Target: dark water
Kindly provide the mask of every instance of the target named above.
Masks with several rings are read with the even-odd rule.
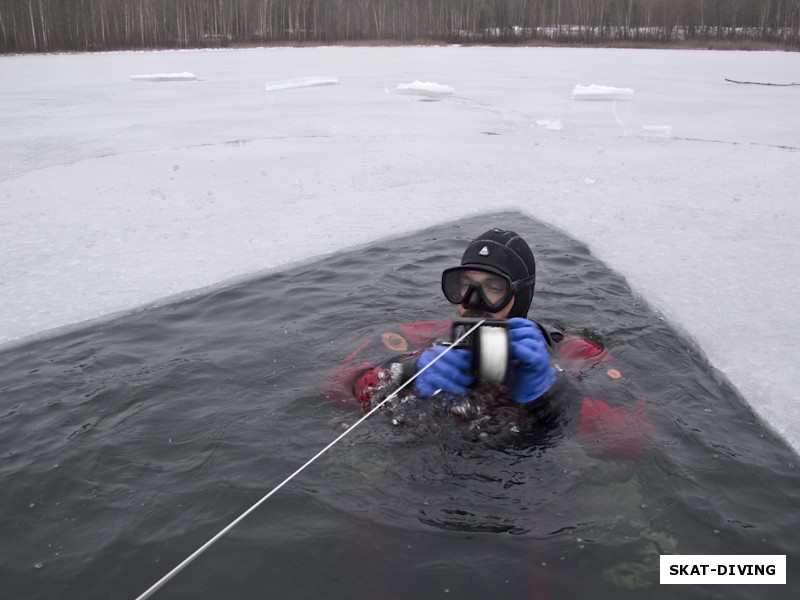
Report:
[[[442,417],[420,418],[414,426],[394,426],[388,414],[375,415],[159,591],[155,598],[585,598],[795,598],[800,580],[800,479],[796,455],[759,422],[747,405],[689,344],[636,297],[621,278],[592,257],[582,245],[517,213],[475,217],[306,265],[176,305],[136,313],[93,328],[11,350],[0,355],[0,421],[2,496],[0,507],[0,598],[135,598],[340,433],[360,415],[329,404],[318,390],[325,373],[380,324],[451,317],[453,308],[440,297],[439,271],[456,262],[468,239],[494,225],[514,228],[533,244],[540,266],[532,317],[601,342],[612,351],[629,387],[646,396],[658,436],[642,460],[632,462],[591,459],[574,439],[562,439],[546,448],[512,447],[462,436],[457,423]],[[663,554],[787,554],[787,586],[659,586],[658,555]]]

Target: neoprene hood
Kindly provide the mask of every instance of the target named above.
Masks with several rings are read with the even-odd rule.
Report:
[[[515,299],[509,317],[526,317],[532,301],[534,290],[536,268],[534,255],[528,244],[514,232],[495,228],[483,233],[470,243],[462,256],[461,265],[467,267],[473,266],[505,275],[510,278],[512,282],[532,277],[533,281],[515,292]]]

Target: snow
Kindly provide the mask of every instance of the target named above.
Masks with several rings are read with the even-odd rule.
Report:
[[[616,100],[620,99],[629,100],[633,99],[634,90],[630,88],[619,88],[607,86],[602,86],[593,84],[588,86],[576,85],[573,90],[572,95],[573,99],[580,100]]]
[[[266,92],[280,91],[290,89],[294,89],[339,84],[338,79],[330,77],[317,76],[315,77],[304,77],[281,81],[269,82],[265,85]]]
[[[786,82],[800,71],[799,53],[529,48],[426,47],[266,49],[0,57],[4,93],[0,97],[0,343],[6,347],[143,306],[189,295],[329,253],[470,215],[511,209],[539,219],[587,243],[596,256],[618,271],[668,320],[689,334],[759,413],[796,448],[800,448],[800,405],[797,392],[800,325],[795,302],[800,296],[800,203],[795,202],[800,178],[800,88],[739,85],[724,80]],[[637,93],[625,102],[583,102],[571,92],[590,81]],[[265,94],[265,82],[298,81],[311,73],[331,73],[343,84]],[[128,73],[203,73],[194,84],[141,85],[128,80]],[[437,97],[384,93],[405,80],[420,91],[449,87],[454,93]]]

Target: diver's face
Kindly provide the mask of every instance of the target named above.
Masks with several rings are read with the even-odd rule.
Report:
[[[503,319],[507,318],[513,307],[515,298],[512,296],[510,301],[501,309],[497,312],[492,313],[485,311],[468,308],[461,304],[457,305],[457,311],[460,318],[480,318]],[[491,294],[492,283],[497,277],[489,273],[478,271],[465,271],[462,275],[462,284],[466,290],[471,282],[477,282],[481,284],[488,294]]]

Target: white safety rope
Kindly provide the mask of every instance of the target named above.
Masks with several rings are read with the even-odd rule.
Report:
[[[405,388],[432,365],[459,343],[465,339],[486,320],[481,320],[457,339],[443,352],[437,356],[405,382],[396,390],[379,403],[310,459],[265,495],[258,501],[170,571],[135,600],[146,600],[205,551],[272,496],[330,449]]]

